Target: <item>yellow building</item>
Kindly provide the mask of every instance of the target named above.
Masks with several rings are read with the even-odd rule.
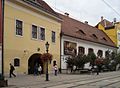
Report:
[[[115,24],[115,28],[117,31],[117,41],[118,53],[120,53],[120,22],[116,22]]]
[[[105,19],[104,20],[102,16],[101,18],[101,21],[98,23],[96,27],[99,29],[104,31],[115,44],[117,47],[117,30],[115,30],[115,26],[114,23],[111,22]]]
[[[114,43],[115,43],[116,47],[118,47],[118,50],[117,50],[119,54],[120,50],[120,22],[116,22],[116,18],[115,17],[113,22],[111,22],[105,19],[104,20],[102,16],[101,18],[101,21],[98,23],[96,27],[101,30],[105,32]]]
[[[43,70],[42,72],[45,73],[46,66],[44,60],[43,60],[40,58],[41,54],[46,53],[46,50],[45,45],[48,40],[49,46],[49,53],[53,55],[53,56],[51,64],[48,65],[49,73],[52,69],[52,65],[56,63],[60,68],[60,40],[61,24],[61,20],[55,11],[52,10],[44,1],[40,0],[5,0],[5,6],[4,25],[4,70],[5,74],[9,73],[9,64],[11,63],[15,66],[16,70],[15,69],[16,74],[32,74],[34,70],[34,66],[39,64],[42,66]]]

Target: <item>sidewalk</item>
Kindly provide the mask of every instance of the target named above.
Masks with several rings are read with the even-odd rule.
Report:
[[[92,78],[92,79],[101,78],[105,76],[105,77],[110,76],[114,74],[114,75],[118,75],[120,73],[116,72],[107,72],[105,73],[100,73],[100,75],[95,75],[97,74],[92,75],[84,74],[58,74],[58,76],[55,76],[52,74],[49,75],[49,80],[51,81],[45,81],[46,77],[45,74],[37,76],[31,75],[18,75],[18,76],[14,78],[15,77],[11,78],[5,78],[8,80],[8,84],[9,86],[5,88],[45,88],[49,87],[52,88],[52,86],[60,85],[68,83],[72,81],[82,81]]]

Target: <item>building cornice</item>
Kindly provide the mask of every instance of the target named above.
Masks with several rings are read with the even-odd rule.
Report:
[[[26,3],[30,0],[26,1],[28,0],[6,0],[8,1],[22,6],[35,12],[40,13],[42,13],[45,17],[45,15],[53,19],[61,22],[62,20],[62,19],[58,17],[47,12],[41,9],[29,4],[30,3]]]
[[[82,40],[91,42],[104,45],[109,46],[115,48],[119,48],[116,46],[109,45],[102,43],[93,41],[85,39],[80,38],[66,34],[62,33],[62,36],[67,36],[72,38],[81,39]]]

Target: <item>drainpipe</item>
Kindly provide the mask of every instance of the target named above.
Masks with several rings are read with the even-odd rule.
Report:
[[[4,2],[6,1],[2,0],[2,75],[4,78]]]
[[[63,71],[61,70],[62,67],[61,67],[61,50],[62,50],[61,48],[63,47],[61,47],[62,31],[60,32],[60,71]],[[60,73],[61,73],[61,72]]]

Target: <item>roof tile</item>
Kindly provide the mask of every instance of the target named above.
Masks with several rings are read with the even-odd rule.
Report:
[[[93,42],[102,44],[110,46],[115,47],[115,45],[111,40],[103,31],[99,30],[96,28],[87,24],[83,23],[79,21],[64,15],[60,14],[58,15],[63,19],[62,24],[62,34],[65,35],[77,38],[84,40]],[[85,33],[85,35],[82,34],[80,33],[75,32],[79,30],[77,29],[79,29]],[[94,37],[90,37],[94,35],[93,34],[96,35],[96,40]],[[106,40],[105,42],[103,39],[104,37]]]
[[[35,0],[37,1],[29,0],[21,0],[27,3],[28,4],[33,6],[46,12],[59,18],[59,16],[47,3],[42,0]]]

